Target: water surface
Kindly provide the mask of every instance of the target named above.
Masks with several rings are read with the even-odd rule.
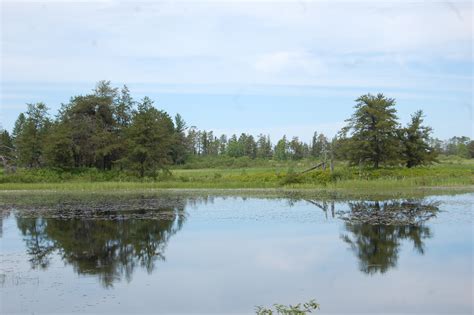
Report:
[[[473,240],[472,217],[473,193],[454,196],[435,196],[419,199],[337,201],[309,199],[138,195],[81,201],[65,198],[44,204],[3,203],[2,208],[0,238],[0,271],[1,313],[216,313],[252,313],[256,305],[291,304],[316,299],[321,305],[321,313],[422,313],[471,314],[473,310]]]

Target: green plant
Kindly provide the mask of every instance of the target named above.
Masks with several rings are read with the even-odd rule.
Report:
[[[290,305],[288,306],[280,304],[275,304],[272,306],[276,309],[274,310],[270,308],[265,308],[261,306],[256,307],[255,311],[257,315],[271,315],[275,314],[286,315],[305,315],[312,312],[320,309],[320,305],[314,300],[312,300],[304,304],[300,303],[296,305]]]

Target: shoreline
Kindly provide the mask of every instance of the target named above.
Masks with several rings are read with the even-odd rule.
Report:
[[[474,185],[458,185],[456,186],[449,186],[405,187],[393,188],[388,190],[384,189],[330,188],[131,188],[97,190],[87,189],[20,189],[6,190],[0,189],[0,204],[2,199],[14,198],[16,196],[38,195],[42,196],[61,195],[90,196],[124,195],[123,196],[138,194],[149,195],[158,195],[207,196],[252,197],[266,197],[303,198],[308,197],[326,199],[348,199],[352,198],[356,199],[363,198],[412,198],[440,195],[461,194],[474,193]]]

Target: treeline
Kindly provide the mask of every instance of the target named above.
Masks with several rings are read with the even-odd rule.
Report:
[[[380,94],[375,96],[368,94],[357,99],[354,116],[347,120],[347,125],[337,136],[330,140],[323,134],[314,133],[311,143],[305,143],[297,137],[289,139],[285,136],[274,144],[268,135],[252,135],[243,133],[237,136],[215,135],[212,131],[200,130],[194,127],[189,128],[183,118],[178,114],[173,118],[166,112],[155,108],[152,100],[147,97],[137,101],[132,98],[126,85],[120,89],[113,87],[109,81],[100,81],[90,94],[72,97],[67,104],[63,104],[55,117],[51,117],[44,103],[29,104],[26,112],[19,115],[11,134],[4,129],[0,134],[0,154],[4,167],[13,170],[17,167],[35,168],[48,167],[65,169],[88,168],[93,167],[102,170],[117,169],[131,171],[140,176],[156,176],[160,170],[165,170],[171,165],[185,164],[192,156],[212,156],[247,157],[251,159],[296,160],[305,158],[324,159],[343,159],[357,165],[369,165],[373,166],[401,164],[411,167],[432,162],[438,153],[455,154],[467,157],[474,157],[474,142],[465,137],[457,138],[444,142],[431,138],[431,128],[423,125],[423,115],[421,111],[414,113],[410,125],[403,127],[399,124],[394,101]]]
[[[187,142],[189,150],[189,154],[196,156],[216,156],[223,155],[236,158],[241,157],[281,160],[297,160],[305,158],[322,158],[328,149],[329,141],[323,134],[314,133],[313,139],[310,144],[300,141],[298,137],[294,137],[289,141],[285,135],[274,145],[268,135],[260,134],[256,138],[252,135],[243,133],[238,136],[234,134],[230,138],[226,135],[222,135],[218,137],[214,135],[213,131],[199,130],[194,127],[189,129],[187,136]]]

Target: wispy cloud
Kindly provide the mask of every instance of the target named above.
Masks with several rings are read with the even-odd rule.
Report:
[[[315,99],[314,104],[346,104],[362,93],[382,91],[390,92],[413,104],[444,104],[449,107],[472,106],[473,32],[473,4],[468,1],[323,1],[209,1],[205,2],[173,1],[24,1],[3,0],[1,4],[1,110],[7,112],[5,125],[11,125],[19,108],[35,94],[47,95],[49,102],[58,104],[67,100],[67,96],[89,91],[97,80],[104,79],[126,84],[139,93],[201,94],[230,95],[229,99],[237,105],[245,95],[272,95],[276,100],[288,95]],[[290,122],[276,127],[290,134],[300,134],[305,129]],[[277,130],[260,130],[277,135],[282,133]],[[24,99],[11,97],[19,92],[24,94]],[[331,118],[327,121],[342,121],[345,117]],[[327,126],[320,126],[330,134],[332,129]],[[254,100],[251,106],[258,106],[258,100]],[[449,129],[440,123],[439,129]]]

